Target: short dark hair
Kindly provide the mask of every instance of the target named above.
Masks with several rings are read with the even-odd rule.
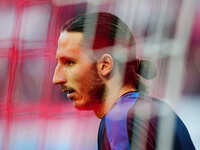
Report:
[[[102,48],[111,47],[117,44],[122,45],[120,46],[126,47],[125,49],[127,53],[126,53],[128,57],[126,62],[122,62],[125,63],[125,68],[123,67],[125,69],[124,76],[123,84],[131,83],[134,84],[135,88],[139,90],[139,86],[141,90],[145,90],[146,86],[145,85],[140,83],[139,80],[139,74],[145,78],[150,79],[149,73],[147,77],[147,72],[143,69],[141,69],[141,66],[150,66],[148,61],[144,61],[136,59],[136,45],[134,37],[130,29],[129,28],[121,19],[114,15],[106,12],[96,12],[98,13],[93,13],[83,14],[71,19],[65,23],[61,29],[61,33],[62,31],[75,32],[80,32],[84,33],[84,39],[92,39],[92,50],[95,51],[101,50]],[[124,65],[119,62],[118,61],[119,66]],[[154,72],[153,77],[155,74],[155,69]],[[144,68],[148,69],[149,72],[149,68]],[[153,75],[151,74],[150,74],[151,77]]]
[[[133,36],[127,25],[123,22],[122,23],[121,19],[116,16],[106,12],[99,12],[97,13],[82,14],[70,20],[65,23],[61,30],[63,31],[65,30],[69,32],[82,32],[84,33],[84,37],[87,38],[94,37],[93,40],[92,49],[95,50],[100,49],[106,47],[115,45],[116,39],[118,39],[118,42],[121,40],[120,43],[125,46],[129,46],[130,47],[135,45],[135,41]],[[93,28],[95,28],[94,32],[92,32]]]

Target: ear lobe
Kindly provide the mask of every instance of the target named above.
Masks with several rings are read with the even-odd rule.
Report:
[[[99,60],[97,66],[98,72],[100,76],[105,77],[109,75],[110,75],[111,71],[112,73],[113,67],[113,59],[111,55],[109,54],[103,54]]]

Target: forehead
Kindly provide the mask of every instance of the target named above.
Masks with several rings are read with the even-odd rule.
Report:
[[[67,54],[68,55],[73,54],[71,53],[75,54],[76,52],[76,54],[80,53],[80,50],[82,46],[83,37],[83,33],[77,32],[70,32],[65,31],[61,32],[59,37],[58,42],[57,57],[62,56]]]
[[[82,42],[83,38],[83,33],[79,32],[71,32],[63,31],[62,33],[61,31],[58,41],[58,46],[64,47],[67,46],[74,46],[79,45],[79,47]]]

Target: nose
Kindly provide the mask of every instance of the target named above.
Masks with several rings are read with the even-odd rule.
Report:
[[[64,70],[63,70],[61,65],[57,64],[56,69],[55,67],[55,71],[53,77],[53,84],[62,84],[66,82],[65,74]]]

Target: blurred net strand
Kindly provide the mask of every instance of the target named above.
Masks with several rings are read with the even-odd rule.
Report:
[[[190,29],[188,29],[189,30],[185,31],[185,24],[187,25],[187,29],[188,28],[191,28],[192,18],[194,11],[194,9],[190,9],[189,8],[191,4],[191,3],[186,1],[183,3],[187,3],[189,4],[184,4],[184,8],[183,10],[186,9],[185,7],[189,7],[187,9],[187,11],[183,11],[184,13],[184,14],[182,13],[181,17],[179,20],[177,35],[176,35],[179,40],[176,41],[175,40],[173,49],[174,49],[176,52],[178,48],[181,51],[186,49],[189,36]],[[183,72],[183,69],[179,69],[181,70],[178,74],[180,78],[176,78],[179,80],[176,82],[172,82],[175,77],[174,76],[174,72],[180,67],[176,67],[177,62],[176,61],[176,57],[172,57],[174,58],[171,58],[169,69],[169,73],[168,80],[170,81],[169,83],[166,91],[169,93],[165,94],[171,96],[168,94],[173,92],[171,91],[174,91],[174,87],[178,86],[176,85],[176,83],[178,82],[179,89],[178,87],[176,91],[174,92],[178,94],[179,95],[180,93],[180,89],[182,76],[181,72]],[[162,30],[162,29],[164,22],[161,21],[163,20],[160,20],[161,25],[160,26],[156,35],[157,38],[163,35],[158,31]],[[180,64],[177,64],[183,68],[184,58],[185,57],[181,55],[182,60],[181,60]],[[126,12],[127,18],[129,13],[128,10],[132,10],[136,12],[136,10],[131,9],[131,5],[129,5],[129,7]],[[160,125],[163,131],[163,129],[165,130],[163,125]],[[194,7],[195,3],[194,0],[192,1]],[[190,19],[188,22],[184,19]],[[184,37],[187,37],[183,40],[181,39]],[[177,86],[172,86],[170,85],[174,84]],[[159,57],[160,56],[156,55],[156,60],[158,56]],[[88,6],[88,12],[90,8]],[[163,15],[165,11],[163,9]],[[130,17],[130,21],[132,18],[134,17]],[[175,97],[172,96],[173,100]],[[169,52],[172,53],[173,53],[173,51]],[[173,125],[172,123],[172,127],[173,129]],[[97,4],[100,5],[100,4],[101,3]],[[184,35],[184,36],[182,35],[183,33]],[[186,53],[182,54],[185,55],[185,54]],[[98,9],[97,7],[96,10]],[[166,0],[165,2],[167,2]],[[161,19],[163,18],[159,18]],[[184,23],[182,23],[183,21]],[[4,143],[6,143],[5,141]],[[89,3],[89,0],[88,1]],[[139,4],[139,1],[138,2]]]
[[[152,35],[148,37],[147,38],[144,44],[144,55],[148,57],[154,58],[156,59],[162,55],[166,56],[171,55],[171,51],[167,52],[166,51],[166,47],[171,46],[173,42],[174,41],[167,38],[165,38],[164,31],[165,31],[164,29],[166,24],[169,19],[167,15],[169,10],[168,5],[170,1],[171,0],[165,0],[159,3],[160,11],[161,11],[159,17],[157,18],[158,22],[156,25],[152,22],[151,24],[150,22],[150,27],[149,27],[147,32],[151,32],[152,31],[156,28],[155,34]],[[167,32],[169,32],[168,30]]]
[[[21,16],[20,18],[22,8],[18,5],[16,8],[16,14],[14,20],[15,18],[15,26],[13,27],[12,36],[13,37],[15,37],[12,40],[12,47],[9,52],[9,60],[12,60],[12,64],[10,64],[8,68],[9,68],[8,88],[7,90],[5,100],[6,98],[6,106],[5,119],[6,117],[5,125],[6,129],[5,127],[4,134],[3,132],[5,138],[3,138],[2,143],[2,148],[3,150],[7,150],[8,148],[8,143],[10,139],[10,131],[11,121],[13,116],[12,111],[12,97],[13,89],[14,85],[15,75],[17,65],[18,51],[17,53],[18,41],[19,28],[21,21]],[[17,18],[19,19],[16,19]]]
[[[177,23],[177,26],[175,35],[175,39],[173,43],[172,52],[172,54],[174,50],[182,51],[179,56],[171,56],[169,62],[167,78],[167,83],[165,91],[165,101],[166,101],[170,104],[176,104],[177,101],[180,100],[182,87],[184,71],[185,57],[191,31],[193,20],[192,22],[195,12],[195,10],[196,0],[186,1],[188,0],[183,0],[182,3],[180,13],[181,11],[180,16]],[[158,144],[157,148],[159,149],[170,150],[172,145],[173,133],[175,120],[175,116],[172,114],[167,114],[172,117],[170,117],[170,121],[166,122],[165,120],[161,120],[159,123],[158,138]],[[170,143],[166,143],[166,135],[168,135],[168,142]],[[160,109],[165,113],[169,113],[164,110]],[[165,130],[167,129],[172,129],[170,130]],[[167,128],[164,127],[167,126]]]
[[[16,76],[16,70],[21,60],[20,54],[23,54],[19,52],[19,45],[20,41],[19,37],[20,31],[20,27],[22,23],[22,17],[24,6],[22,5],[18,5],[18,3],[17,2],[16,9],[15,22],[16,22],[14,27],[13,28],[12,37],[14,37],[10,40],[12,40],[12,47],[9,51],[9,60],[13,63],[10,63],[9,70],[8,88],[6,96],[6,105],[5,120],[6,118],[5,127],[6,127],[3,134],[4,134],[4,137],[2,143],[2,148],[3,150],[7,150],[9,147],[9,142],[11,137],[10,135],[11,127],[13,116],[14,115],[12,111],[13,111],[13,96],[12,98],[14,91],[14,84],[16,79],[15,74]]]
[[[164,27],[164,21],[167,8],[167,4],[165,3],[169,2],[166,0],[164,4],[163,2],[163,8],[160,10],[164,10],[161,13],[159,20],[159,22],[157,26],[158,27],[156,33],[154,40],[157,41],[157,40],[159,41],[162,37],[162,31]],[[171,130],[167,132],[172,133],[168,136],[167,145],[165,147],[169,150],[172,144],[172,139],[173,127],[173,118],[171,121]],[[127,11],[123,11],[123,18],[127,18],[128,16],[128,10],[132,10],[130,9],[130,5],[126,5]],[[120,82],[116,84],[115,89],[112,89],[117,93],[118,93],[120,85],[122,84],[122,79],[124,78],[122,78],[120,79],[121,83]],[[91,29],[91,27],[86,26],[85,31],[86,29],[86,33],[89,29],[90,32],[93,28],[92,33],[95,34],[95,23],[94,25]],[[141,143],[145,143],[145,142],[147,138],[147,133],[144,134],[145,137],[143,139],[139,138],[137,142]],[[163,126],[167,124],[161,124],[164,120],[162,120],[162,122],[160,124],[161,129],[166,128]],[[163,138],[161,137],[159,137],[159,143],[161,146],[163,143],[161,139]],[[149,114],[147,114],[147,122],[149,118],[150,120],[151,115]],[[134,15],[131,20],[132,20],[132,24],[136,16]],[[117,31],[116,38],[117,40],[118,36],[118,33]],[[124,73],[124,66],[121,71],[123,71],[123,75]],[[137,6],[139,6],[139,2],[138,1]],[[136,114],[138,117],[140,112],[137,114]],[[107,97],[108,100],[111,97]],[[159,56],[157,55],[156,57],[158,58]],[[161,135],[162,132],[158,134]],[[112,93],[108,94],[111,95],[112,95]],[[157,147],[159,150],[159,144],[158,147]],[[90,46],[91,48],[91,43]],[[128,2],[127,4],[129,4]],[[89,11],[89,8],[88,9]],[[87,23],[87,20],[86,21]]]
[[[155,33],[151,36],[152,37],[146,40],[148,41],[145,41],[144,53],[146,52],[152,53],[151,56],[152,61],[158,63],[160,58],[161,50],[162,52],[161,43],[159,42],[164,42],[166,41],[162,41],[164,36],[163,30],[164,32],[165,23],[168,18],[167,19],[168,6],[167,8],[169,0],[164,0],[164,2],[162,1],[159,6],[161,11],[159,16],[158,21],[156,25],[156,29]],[[162,135],[166,135],[166,133],[167,132],[163,132],[163,130],[166,131],[166,120],[160,120],[160,122],[158,124],[159,129],[158,134],[157,142],[158,144],[156,147],[156,149],[163,149],[170,150],[172,145],[173,137],[174,123],[173,125],[174,120],[173,116],[170,114],[171,115],[171,119],[169,123],[170,124],[167,124],[169,130],[167,131],[168,135],[166,140],[166,136],[165,137],[165,141],[162,140]],[[160,51],[156,53],[151,51],[152,52],[150,52],[149,45],[146,46],[146,42],[149,42],[151,46],[151,44],[155,44],[154,47],[156,49],[160,50]],[[152,112],[152,108],[148,108],[150,109],[145,116],[146,116],[146,125],[150,119],[151,119],[153,114],[149,114]],[[142,145],[145,145],[146,141],[143,141],[146,139],[147,141],[147,134],[146,132],[144,139],[137,139],[141,141],[136,141],[140,143],[143,142],[145,143]],[[148,32],[154,29],[151,28],[155,28],[155,23],[151,22],[153,23],[150,23],[150,28],[148,28]],[[153,85],[150,85],[150,94],[153,90]],[[138,112],[138,115],[136,110],[136,114],[139,118],[141,112]],[[142,131],[139,132],[142,134]],[[164,111],[163,109],[160,110]],[[157,86],[154,87],[157,88]],[[145,149],[145,148],[146,147],[142,148]],[[152,50],[154,51],[156,50]]]
[[[127,18],[124,20],[129,20],[129,25],[131,28],[135,24],[134,20],[135,21],[137,17],[136,12],[137,14],[137,9],[132,9],[132,8],[131,2],[132,2],[132,4],[134,3],[134,7],[136,8],[140,6],[142,2],[141,1],[137,1],[135,2],[132,1],[129,3],[122,4],[124,5],[126,11],[120,10],[123,14],[122,13],[122,18]],[[133,144],[130,146],[134,149],[137,148],[141,149],[145,149],[145,145],[147,138],[147,132],[144,132],[142,129],[135,127],[133,124],[134,128],[132,129],[135,133],[136,130],[138,132],[143,136],[135,137],[133,135],[132,139],[135,141],[133,142],[138,144],[134,144]],[[164,21],[166,13],[167,8],[165,3],[163,3],[163,7],[162,12],[159,18],[159,24],[157,25],[159,28],[158,30],[157,28],[156,34],[153,40],[158,41],[162,36],[162,31],[164,27]],[[151,115],[153,114],[149,113],[153,110],[149,110],[149,112],[147,111],[148,112],[144,115],[146,116],[144,122],[144,124],[147,124],[149,120],[152,116]],[[141,112],[136,110],[135,113],[136,116],[140,118]],[[127,14],[131,14],[127,11],[132,10],[133,15],[131,17]],[[159,58],[159,54],[158,53],[155,57],[154,55],[154,59],[158,59]],[[142,145],[144,147],[137,147],[138,145]],[[138,22],[137,24],[139,25],[143,23]],[[146,26],[145,24],[141,25],[143,26],[142,28]],[[171,145],[170,141],[169,144],[170,145]],[[166,1],[165,1],[166,3],[168,2]],[[160,46],[158,45],[157,45],[158,47]],[[153,108],[148,108],[151,109]],[[139,144],[137,143],[141,143]]]
[[[169,112],[166,112],[165,108],[164,108],[159,109],[163,112],[168,114],[170,116],[170,120],[165,120],[165,118],[161,119],[158,123],[158,130],[157,143],[156,148],[157,150],[162,149],[167,150],[171,150],[172,146],[173,137],[174,129],[174,123],[175,119],[173,115],[174,114],[169,114]],[[155,47],[153,48],[160,50],[159,52],[155,53],[154,52],[153,58],[152,56],[153,61],[158,63],[162,53],[162,44],[160,44],[166,41],[163,41],[165,24],[167,19],[170,19],[168,18],[167,17],[168,9],[167,5],[168,7],[169,0],[164,0],[164,3],[162,0],[160,11],[161,9],[160,15],[158,19],[158,23],[156,26],[156,31],[154,36],[152,37],[153,39],[154,40],[150,39],[153,44],[155,43]],[[150,89],[151,91],[152,92],[154,88],[152,84],[151,86],[152,88]],[[148,51],[148,45],[144,50]],[[153,28],[152,25],[154,24],[151,24],[151,28]],[[154,87],[157,88],[157,86]],[[168,135],[167,137],[165,136]],[[170,32],[169,30],[168,32]],[[163,49],[165,49],[164,47]],[[158,91],[160,91],[159,89]]]
[[[53,4],[55,4],[57,6],[69,5],[74,4],[85,3],[86,1],[89,5],[92,4],[90,5],[100,6],[100,4],[107,4],[115,2],[115,0],[52,0]]]
[[[193,18],[196,10],[196,0],[186,1],[188,0],[183,0],[182,8],[181,9],[181,13],[178,22],[176,30],[175,38],[172,49],[172,54],[173,52],[173,50],[179,49],[179,51],[183,51],[181,52],[183,53],[178,56],[174,56],[170,57],[169,65],[168,69],[168,73],[167,77],[168,77],[167,81],[166,93],[165,98],[166,96],[166,100],[174,99],[175,103],[180,97],[182,84],[183,83],[184,67],[185,61],[185,57],[187,53],[187,48],[189,40],[193,22]],[[178,71],[177,72],[177,67],[180,70]],[[176,76],[173,74],[176,73]]]
[[[168,17],[167,19],[168,9],[168,4],[170,0],[163,0],[161,4],[160,2],[160,9],[161,11],[159,16],[157,20],[158,20],[158,23],[156,25],[156,30],[154,34],[149,38],[147,40],[144,44],[145,44],[144,49],[144,53],[151,53],[151,45],[153,45],[154,50],[152,51],[155,51],[155,49],[160,50],[155,52],[154,52],[150,55],[153,62],[159,66],[160,65],[161,65],[159,61],[162,56],[161,56],[163,52],[162,49],[162,43],[166,42],[163,39],[165,36],[163,32],[165,27],[166,20],[170,19]],[[153,93],[154,90],[158,91],[158,93],[162,92],[162,90],[157,90],[157,85],[155,83],[151,82],[149,85],[150,89],[149,93]],[[154,23],[150,23],[150,26],[147,32],[151,32],[155,26],[155,24]],[[161,78],[161,76],[156,77],[159,78]],[[146,43],[150,43],[148,44],[146,46]],[[164,48],[163,48],[164,50],[166,49]],[[166,31],[169,32],[171,31]]]
[[[172,48],[173,50],[166,54],[170,56],[171,59],[169,67],[168,78],[168,82],[166,90],[166,98],[172,91],[176,92],[177,96],[173,97],[174,101],[177,101],[181,92],[181,86],[183,75],[183,73],[184,57],[190,33],[191,29],[192,21],[192,19],[194,15],[194,10],[196,9],[192,9],[193,11],[188,14],[189,10],[195,6],[195,1],[193,1],[191,5],[191,3],[184,0],[182,4],[181,15],[178,21],[177,31],[176,32],[175,37],[176,38],[171,41],[167,41],[170,46],[174,46]],[[161,149],[161,148],[165,147],[166,150],[170,150],[172,145],[173,138],[174,124],[175,119],[173,115],[174,114],[168,114],[171,118],[169,122],[164,121],[166,120],[161,120],[159,123],[159,128],[158,143],[157,149]],[[166,21],[167,11],[168,7],[167,6],[169,2],[170,1],[166,0],[161,5],[161,12],[157,26],[155,36],[150,38],[154,38],[153,39],[153,42],[160,42],[155,44],[156,48],[162,50],[162,46],[161,43],[166,41],[164,41],[163,37],[164,37],[163,33]],[[176,81],[175,82],[171,82],[172,78],[173,80],[174,78],[174,72],[178,70],[176,69],[179,68],[181,72],[178,72],[178,77]],[[156,62],[160,57],[160,55],[161,51],[153,54],[157,54],[153,57]],[[178,57],[180,57],[179,64],[177,64],[177,52],[182,55]],[[128,12],[129,11],[124,11],[123,16],[124,18],[128,17]],[[130,5],[125,5],[127,6],[127,10],[131,10]],[[163,113],[168,113],[170,112],[166,112],[164,111],[166,110],[162,109]],[[168,138],[166,143],[166,134],[168,134]],[[185,23],[187,23],[186,30],[185,29]],[[169,130],[166,130],[166,125],[167,125]],[[149,47],[147,45],[146,49],[147,51]],[[134,20],[133,16],[130,20]],[[191,18],[188,22],[187,18]],[[174,87],[176,87],[176,90],[174,90]],[[180,67],[175,67],[178,65]],[[162,145],[165,143],[165,146]],[[175,54],[175,56],[172,55]],[[152,43],[152,39],[151,40]]]

